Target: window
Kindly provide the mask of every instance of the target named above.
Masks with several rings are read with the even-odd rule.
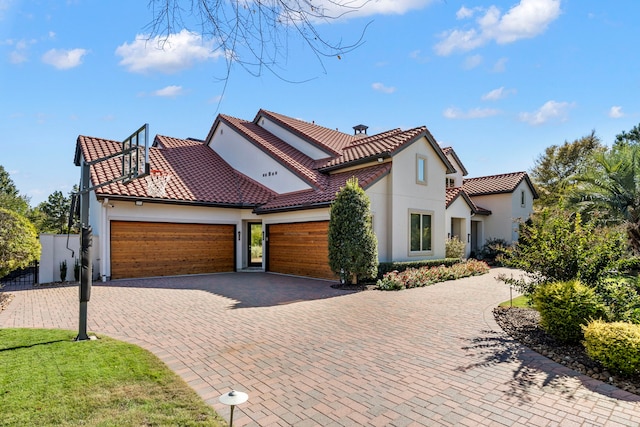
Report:
[[[525,207],[526,205],[525,190],[521,191],[521,207]]]
[[[425,252],[432,251],[432,217],[431,213],[426,213],[410,212],[410,253]]]
[[[416,182],[419,184],[427,185],[427,158],[418,154],[417,158],[416,169]]]
[[[453,178],[446,178],[446,188],[454,188],[455,186],[455,179]]]

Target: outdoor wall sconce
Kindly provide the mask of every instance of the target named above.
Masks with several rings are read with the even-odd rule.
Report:
[[[220,403],[230,406],[230,420],[229,427],[233,427],[233,417],[234,407],[239,404],[245,403],[248,399],[248,395],[243,392],[233,390],[228,393],[226,393],[219,397]]]
[[[242,240],[241,239],[241,231],[238,231],[237,233],[238,237],[238,241]]]
[[[467,237],[467,242],[470,243],[470,240],[471,234],[468,234]]]

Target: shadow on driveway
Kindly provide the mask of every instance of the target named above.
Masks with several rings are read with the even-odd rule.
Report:
[[[337,289],[330,287],[337,282],[325,280],[258,272],[250,273],[223,273],[203,275],[198,275],[115,280],[107,282],[94,282],[94,286],[104,287],[146,288],[200,290],[237,301],[231,307],[232,309],[258,307],[266,307],[290,304],[297,302],[324,299],[338,297],[357,292]]]

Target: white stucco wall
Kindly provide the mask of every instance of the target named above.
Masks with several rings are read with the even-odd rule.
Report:
[[[370,200],[373,219],[372,223],[374,232],[378,240],[378,257],[380,262],[387,262],[391,260],[391,237],[393,233],[393,225],[390,220],[391,216],[390,190],[391,182],[390,176],[387,175],[366,190],[366,193]]]
[[[484,217],[484,235],[485,239],[499,238],[503,239],[510,243],[517,240],[518,236],[518,223],[527,219],[533,211],[533,195],[530,189],[526,183],[522,181],[513,193],[479,196],[473,197],[473,201],[477,205],[492,211],[491,215]],[[521,204],[521,192],[525,191],[525,203],[523,207]]]
[[[459,164],[452,155],[447,155],[447,159],[449,160],[456,170],[456,172],[455,173],[447,174],[446,177],[448,178],[452,178],[456,181],[454,187],[457,187],[462,186],[463,181],[464,177],[462,173],[462,169]]]
[[[271,133],[308,156],[316,160],[328,157],[330,154],[325,152],[277,124],[265,117],[261,117],[257,124]]]
[[[41,255],[39,264],[38,283],[48,283],[60,281],[60,264],[63,260],[67,262],[67,268],[66,281],[75,281],[74,267],[77,259],[80,263],[80,238],[79,234],[50,234],[46,233],[39,236],[41,247]],[[98,256],[97,251],[92,250],[93,274],[94,279],[98,277],[97,267],[98,261]],[[92,249],[99,246],[99,238],[94,235]]]
[[[215,151],[228,163],[235,169],[280,194],[308,189],[309,185],[263,151],[247,140],[226,124],[221,122],[215,132],[208,146]]]
[[[461,241],[466,243],[465,252],[465,256],[469,256],[470,250],[470,238],[469,234],[471,233],[471,209],[463,197],[458,197],[446,210],[446,236],[449,237],[451,230],[451,220],[454,219],[460,222],[459,236],[458,236]]]
[[[391,200],[392,210],[389,222],[392,224],[391,249],[390,257],[392,261],[400,261],[444,258],[446,230],[445,217],[445,182],[446,168],[426,139],[422,138],[396,154],[393,158],[393,166],[391,176]],[[412,254],[409,249],[410,235],[410,212],[412,211],[432,213],[432,251],[424,254]],[[423,185],[416,182],[416,159],[419,154],[427,157],[427,184]]]

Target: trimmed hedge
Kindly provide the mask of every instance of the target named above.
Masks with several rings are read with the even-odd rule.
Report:
[[[450,267],[456,264],[463,262],[460,258],[446,258],[445,259],[413,261],[403,262],[385,262],[379,263],[377,279],[382,279],[385,274],[395,271],[402,272],[410,268],[433,267],[441,266]]]
[[[605,317],[604,307],[594,289],[583,284],[577,280],[540,284],[533,295],[533,299],[541,317],[541,326],[551,335],[560,341],[568,343],[578,343],[583,338],[582,325],[586,325],[591,320]]]
[[[595,320],[583,327],[584,339],[583,343],[587,353],[591,358],[600,362],[603,366],[612,371],[626,375],[640,374],[640,325],[636,325],[623,322],[606,323],[600,320]]]

